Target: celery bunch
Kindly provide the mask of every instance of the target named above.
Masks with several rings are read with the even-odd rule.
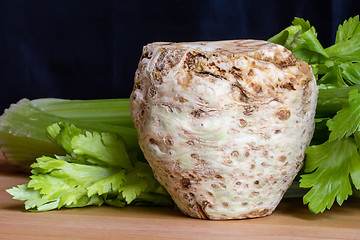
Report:
[[[69,100],[44,98],[44,99],[31,100],[23,99],[9,107],[0,118],[0,142],[1,150],[10,161],[24,167],[29,167],[32,162],[38,157],[44,155],[63,154],[64,150],[49,139],[46,133],[46,128],[50,125],[57,122],[72,123],[79,127],[85,128],[91,130],[114,132],[120,134],[125,140],[127,148],[142,153],[137,142],[137,133],[133,125],[129,109],[129,99],[84,100]]]
[[[316,31],[309,21],[296,17],[291,25],[273,37],[269,41],[283,45],[293,52],[294,56],[310,64],[316,77],[320,89],[316,120],[317,124],[316,130],[312,144],[306,151],[306,156],[304,173],[300,177],[300,187],[309,189],[303,199],[304,203],[308,205],[309,209],[315,213],[323,212],[326,208],[330,209],[335,201],[340,205],[351,195],[359,192],[360,186],[360,100],[360,26],[359,15],[344,21],[342,25],[339,25],[334,44],[330,47],[324,48],[318,40]],[[329,103],[333,108],[337,105],[342,109],[333,114],[329,114],[324,106]],[[324,94],[334,97],[324,102]],[[349,90],[347,94],[343,95],[345,89]],[[346,102],[343,97],[347,98]]]
[[[6,190],[16,199],[25,201],[25,209],[35,211],[45,211],[64,207],[71,208],[105,204],[120,207],[130,204],[168,205],[173,204],[171,198],[155,179],[149,166],[144,159],[138,144],[136,131],[132,124],[129,108],[129,99],[97,100],[85,100],[38,99],[33,101],[23,100],[11,106],[0,119],[0,141],[1,149],[7,158],[21,166],[28,167],[31,163],[31,179],[28,183]]]

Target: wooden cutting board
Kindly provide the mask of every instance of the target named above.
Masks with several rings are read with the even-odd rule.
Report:
[[[167,239],[215,239],[219,240],[232,239],[354,239],[360,239],[360,199],[351,199],[344,203],[342,207],[336,206],[322,214],[315,215],[308,211],[307,207],[302,204],[302,199],[284,199],[272,215],[261,218],[245,220],[216,221],[195,219],[184,216],[177,209],[166,207],[128,207],[122,208],[106,207],[90,207],[78,209],[69,209],[37,213],[25,212],[23,203],[12,199],[4,190],[28,181],[28,176],[11,167],[4,165],[0,165],[0,239],[44,239],[48,240],[55,239]]]

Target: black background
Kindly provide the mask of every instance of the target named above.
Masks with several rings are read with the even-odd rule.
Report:
[[[360,14],[360,1],[340,0],[318,1],[314,0],[282,1],[210,0],[188,1],[182,0],[154,1],[128,0],[121,1],[111,0],[0,0],[0,111],[22,98],[32,99],[46,97],[73,99],[128,98],[132,89],[134,75],[141,53],[143,45],[156,41],[184,41],[217,40],[250,38],[266,40],[291,24],[294,17],[302,17],[309,21],[316,28],[320,42],[326,47],[333,43],[338,25],[348,18]]]

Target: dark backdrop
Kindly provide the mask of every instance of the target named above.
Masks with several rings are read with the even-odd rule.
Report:
[[[132,87],[134,73],[144,44],[156,41],[188,41],[238,39],[244,38],[267,39],[291,24],[294,16],[306,18],[317,28],[319,38],[325,47],[332,44],[338,24],[350,17],[359,14],[360,0],[331,0],[325,1],[307,0],[287,1],[223,0],[201,0],[197,1],[173,0],[154,0],[150,1],[132,0],[11,0],[0,0],[0,111],[22,98],[54,97],[72,99],[89,99],[129,97]]]

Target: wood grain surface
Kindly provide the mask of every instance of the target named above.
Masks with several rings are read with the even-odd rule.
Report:
[[[28,176],[13,167],[0,164],[0,180],[1,184],[0,197],[0,239],[50,239],[173,239],[293,239],[360,239],[360,199],[351,199],[345,202],[342,207],[336,206],[332,209],[322,214],[315,215],[308,211],[307,207],[303,205],[301,199],[284,199],[272,215],[261,218],[245,220],[216,221],[195,219],[184,216],[177,209],[166,207],[144,207],[134,206],[122,208],[106,207],[91,207],[76,209],[68,209],[37,213],[26,212],[22,202],[14,200],[4,190],[28,181]]]

